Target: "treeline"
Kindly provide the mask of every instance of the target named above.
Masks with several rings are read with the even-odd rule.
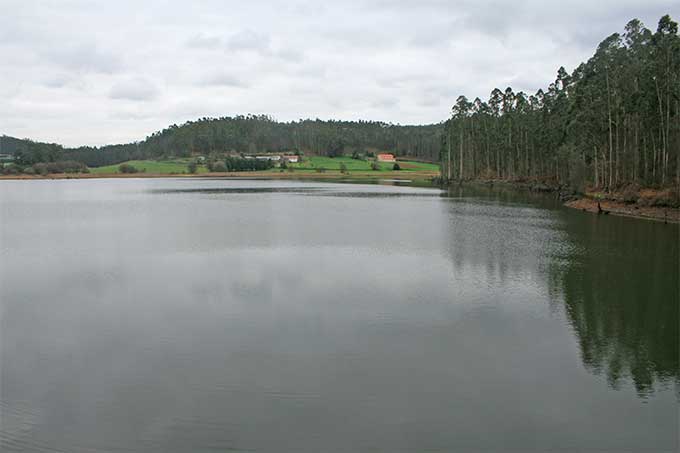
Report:
[[[623,34],[615,33],[600,43],[593,57],[569,74],[561,67],[555,81],[548,88],[531,95],[508,88],[503,91],[494,88],[487,102],[478,98],[471,102],[464,95],[458,98],[452,110],[452,116],[445,124],[441,150],[442,176],[450,181],[483,178],[514,179],[544,179],[578,188],[589,186],[610,190],[632,184],[644,186],[667,186],[680,183],[680,40],[677,23],[667,15],[660,19],[656,32],[650,32],[637,18],[628,23]]]
[[[63,160],[64,152],[64,148],[60,145],[53,143],[45,143],[37,142],[27,139],[18,139],[10,136],[2,135],[0,138],[0,154],[6,154],[14,156],[15,160],[19,163],[31,165],[40,162],[54,162],[58,160]]]
[[[82,162],[91,167],[109,165],[135,159],[156,159],[166,157],[186,157],[191,155],[233,152],[244,153],[279,152],[291,152],[298,151],[309,154],[334,156],[340,154],[373,150],[389,151],[399,155],[431,161],[438,161],[441,139],[442,125],[406,126],[370,121],[339,121],[305,120],[290,122],[278,122],[265,115],[249,115],[236,117],[206,118],[172,126],[151,135],[141,142],[97,147],[62,148],[58,145],[40,143],[3,137],[4,141],[13,143],[9,153],[15,154],[17,163],[24,165],[61,160],[72,160]]]
[[[318,155],[334,155],[356,151],[362,152],[369,149],[388,150],[397,154],[431,160],[438,159],[442,125],[404,126],[371,121],[341,121],[303,120],[291,122],[278,122],[265,115],[244,116],[202,119],[188,122],[179,127],[175,125],[149,136],[142,146],[152,157],[169,153],[180,157],[190,152],[205,154],[213,152],[232,151],[243,153],[297,151]]]
[[[208,166],[209,170],[218,172],[225,171],[231,172],[244,171],[261,171],[273,168],[275,163],[268,159],[264,160],[258,159],[248,159],[233,157],[227,157],[223,160],[219,160],[215,162],[208,162]]]

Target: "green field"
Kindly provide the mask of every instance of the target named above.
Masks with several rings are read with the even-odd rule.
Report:
[[[288,165],[297,170],[306,171],[316,171],[320,168],[331,170],[339,171],[341,164],[344,164],[348,171],[371,171],[371,161],[353,159],[349,157],[338,157],[334,158],[319,156],[304,156],[302,162]],[[403,171],[439,171],[439,166],[435,164],[410,161],[403,161],[399,160],[398,163]],[[379,162],[380,171],[392,171],[394,163],[386,162]]]
[[[339,171],[341,164],[344,164],[348,171],[371,171],[371,161],[353,159],[349,157],[338,157],[334,158],[319,156],[305,156],[302,162],[288,165],[297,171],[306,172],[316,172],[322,168],[329,171]],[[159,161],[149,160],[133,160],[124,162],[133,166],[141,172],[149,174],[189,174],[187,167],[191,159],[172,159]],[[399,164],[403,172],[416,171],[429,171],[436,172],[440,170],[437,164],[400,160]],[[91,168],[90,172],[96,174],[114,174],[119,173],[119,164]],[[381,171],[393,171],[393,163],[382,162],[378,165]],[[199,165],[196,173],[206,173],[209,169],[204,165]],[[280,168],[274,168],[267,171],[274,172],[279,172]]]
[[[154,161],[152,160],[132,160],[124,163],[132,165],[138,170],[145,173],[156,174],[180,174],[189,173],[188,169],[189,159],[173,159],[171,160]],[[97,174],[112,174],[119,173],[119,164],[91,168],[89,172]],[[208,171],[205,165],[199,165],[197,169],[197,173],[205,173]]]

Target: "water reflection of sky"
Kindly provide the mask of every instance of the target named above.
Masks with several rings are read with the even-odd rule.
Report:
[[[478,192],[447,198],[434,189],[274,181],[115,180],[90,182],[85,192],[81,181],[30,184],[18,182],[2,193],[2,246],[1,417],[0,446],[11,449],[111,450],[206,451],[211,449],[318,450],[334,446],[339,450],[438,450],[567,448],[612,450],[674,447],[677,437],[677,411],[673,389],[656,385],[641,393],[633,371],[655,381],[665,376],[657,370],[673,370],[672,348],[664,347],[674,332],[655,337],[660,315],[638,317],[639,299],[629,298],[622,309],[604,278],[625,275],[632,262],[611,251],[629,246],[650,252],[635,259],[650,269],[668,264],[654,237],[664,239],[662,231],[616,223],[592,226],[583,213],[569,213],[512,195]],[[652,296],[663,295],[672,280],[632,280],[623,292],[640,286]],[[613,358],[636,367],[619,366],[616,383],[601,368]],[[669,314],[658,298],[647,301],[645,312]],[[635,361],[638,344],[656,351]],[[651,373],[639,373],[640,363]],[[599,244],[606,235],[613,243]]]

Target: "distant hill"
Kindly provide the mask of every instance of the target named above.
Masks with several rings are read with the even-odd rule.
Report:
[[[185,157],[194,154],[208,155],[212,153],[237,152],[241,153],[299,151],[309,154],[330,156],[358,152],[379,150],[428,161],[438,161],[441,144],[442,124],[415,126],[405,126],[373,121],[302,120],[291,122],[278,122],[267,116],[248,115],[244,116],[213,118],[204,118],[179,125],[172,125],[165,129],[152,134],[140,142],[99,147],[65,148],[59,145],[43,143],[6,136],[2,137],[2,153],[16,155],[18,162],[28,164],[61,160],[75,160],[93,167],[113,164],[133,159],[152,159],[171,156]]]
[[[20,150],[25,149],[29,140],[25,139],[20,139],[13,137],[5,135],[0,135],[0,155],[12,155],[16,154]]]

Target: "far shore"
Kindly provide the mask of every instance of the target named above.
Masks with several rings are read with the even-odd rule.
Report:
[[[28,175],[24,174],[8,175],[0,175],[0,180],[53,180],[76,179],[133,178],[213,178],[236,179],[287,179],[294,180],[299,179],[357,181],[390,179],[397,180],[407,180],[430,181],[439,176],[439,172],[421,171],[354,171],[343,173],[336,171],[329,170],[325,172],[296,171],[292,172],[259,171],[237,172],[208,172],[192,174],[186,173],[172,173],[168,174],[140,172],[134,173],[65,173],[42,175]]]
[[[360,182],[387,180],[410,182],[417,184],[432,184],[440,176],[439,172],[419,171],[354,171],[346,173],[331,170],[324,172],[297,171],[293,172],[258,171],[250,172],[211,172],[192,174],[169,174],[140,172],[127,174],[117,173],[100,174],[96,173],[66,173],[42,175],[28,175],[24,174],[10,175],[0,175],[0,180],[52,180],[91,179],[166,178],[200,178],[295,180],[322,180],[344,182]],[[660,206],[643,206],[636,203],[627,203],[613,199],[602,199],[589,194],[564,202],[566,207],[600,215],[613,215],[622,216],[673,223],[680,223],[680,209]],[[505,183],[516,187],[527,188],[526,184],[517,184],[507,181],[493,181],[497,183]],[[489,181],[478,181],[484,183]]]

